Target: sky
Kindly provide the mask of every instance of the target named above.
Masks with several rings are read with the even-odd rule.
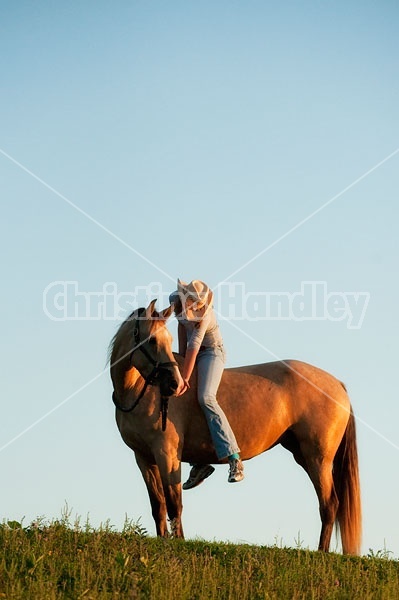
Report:
[[[0,10],[0,134],[2,293],[0,463],[3,484],[0,519],[30,522],[38,518],[58,519],[66,505],[72,516],[97,526],[108,521],[118,529],[127,517],[155,533],[145,488],[131,451],[124,445],[115,423],[107,361],[108,344],[124,317],[156,296],[162,309],[177,280],[204,279],[213,288],[229,367],[294,357],[327,370],[346,383],[356,417],[363,507],[363,554],[384,550],[399,558],[398,481],[397,296],[399,142],[398,7],[395,2],[314,1],[144,2],[32,2],[2,3]],[[309,479],[281,446],[245,463],[245,480],[235,487],[227,484],[227,466],[221,466],[201,487],[184,493],[183,522],[186,538],[317,549],[320,526],[316,496]],[[175,319],[168,323],[177,350]],[[331,549],[341,549],[334,536]],[[183,464],[183,479],[190,467]]]

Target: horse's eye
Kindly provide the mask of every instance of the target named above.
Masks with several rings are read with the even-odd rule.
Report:
[[[149,343],[152,344],[156,344],[156,338],[152,337],[149,339]]]

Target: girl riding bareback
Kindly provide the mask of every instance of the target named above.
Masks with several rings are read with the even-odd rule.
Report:
[[[197,375],[198,401],[205,415],[217,456],[219,460],[227,458],[229,463],[229,471],[228,482],[240,482],[244,477],[244,470],[235,436],[225,415],[216,398],[217,392],[224,368],[225,362],[225,352],[222,338],[212,305],[213,293],[203,281],[197,280],[186,283],[178,279],[178,289],[170,295],[169,300],[174,303],[175,314],[178,321],[178,331],[179,353],[184,356],[184,363],[182,373],[183,380],[177,391],[178,396],[183,394],[190,386],[189,381],[195,365],[197,366]],[[188,479],[183,485],[183,489],[187,490],[197,486],[215,470],[210,464],[193,464]]]

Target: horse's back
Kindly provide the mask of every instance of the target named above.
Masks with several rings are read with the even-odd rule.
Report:
[[[331,374],[319,368],[304,362],[293,360],[280,361],[243,366],[226,369],[219,389],[218,398],[228,417],[234,430],[243,441],[242,446],[248,447],[250,455],[261,452],[277,443],[288,429],[297,435],[298,439],[314,435],[322,440],[333,427],[343,433],[350,415],[350,402],[344,385]]]
[[[350,404],[345,385],[333,375],[311,364],[296,360],[289,359],[279,361],[242,366],[225,369],[222,381],[223,384],[231,385],[245,378],[254,385],[257,381],[259,390],[275,390],[295,396],[297,409],[302,410],[306,406],[310,406],[321,398],[325,401],[333,397],[336,403],[347,406]]]
[[[261,377],[282,385],[286,384],[288,380],[296,379],[297,378],[311,382],[317,379],[322,384],[335,382],[344,387],[342,383],[336,377],[320,368],[302,361],[291,359],[286,359],[272,362],[260,363],[249,365],[227,368],[225,370],[225,374],[230,373],[245,373]]]
[[[287,381],[291,375],[291,368],[290,364],[295,361],[277,361],[273,362],[261,363],[235,367],[225,369],[223,376],[229,378],[230,376],[235,377],[236,374],[241,374],[243,373],[257,377],[261,377],[271,382],[281,386]]]

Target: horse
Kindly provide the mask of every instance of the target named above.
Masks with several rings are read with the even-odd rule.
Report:
[[[328,552],[334,524],[340,533],[343,554],[359,554],[361,538],[361,503],[355,418],[345,385],[329,373],[307,363],[295,360],[282,360],[274,362],[225,369],[218,391],[218,400],[232,427],[239,445],[242,460],[248,460],[280,444],[292,454],[295,460],[308,474],[318,497],[321,528],[318,550]],[[113,399],[116,406],[116,422],[123,441],[133,452],[147,488],[157,536],[184,538],[181,516],[182,510],[181,463],[218,464],[228,461],[217,458],[204,415],[197,400],[195,369],[192,376],[190,388],[180,397],[175,397],[184,358],[172,352],[172,337],[165,324],[173,310],[173,305],[160,312],[156,312],[154,299],[148,307],[134,310],[118,329],[110,344],[110,373],[113,385]],[[163,402],[168,398],[169,404],[167,416]],[[169,517],[171,532],[167,529]]]

